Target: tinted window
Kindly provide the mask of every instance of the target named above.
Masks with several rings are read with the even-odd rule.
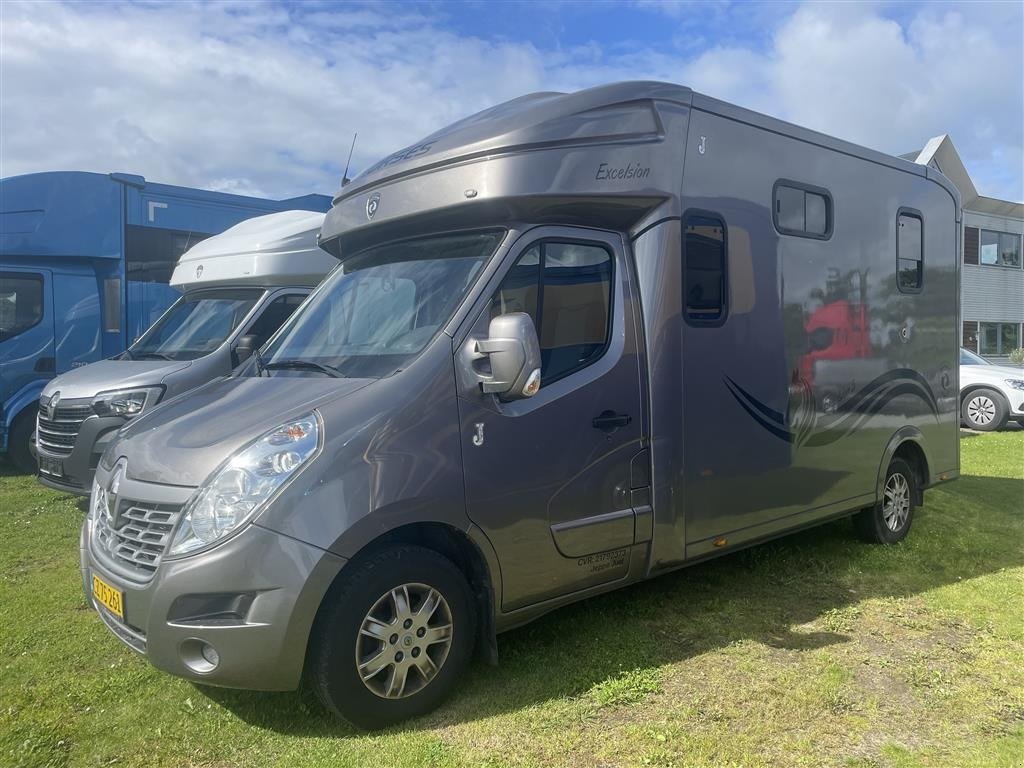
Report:
[[[547,241],[533,246],[522,254],[492,298],[490,310],[491,318],[510,312],[526,312],[531,316],[538,333],[542,357],[542,383],[548,384],[584,367],[598,359],[606,347],[609,333],[613,267],[611,254],[599,245]]]
[[[980,243],[979,252],[981,264],[1003,266],[1020,267],[1022,263],[1021,256],[1021,235],[1010,233],[981,230],[979,239]]]
[[[194,245],[210,236],[206,233],[172,230],[136,225],[127,225],[125,229],[125,246],[127,277],[128,281],[169,283],[172,272],[182,254]]]
[[[982,322],[979,325],[979,350],[982,354],[996,356],[1007,356],[1013,351],[1021,347],[1020,336],[1020,326],[1014,323]]]
[[[38,324],[43,318],[43,282],[41,277],[22,273],[0,273],[0,341],[10,338]]]
[[[811,234],[823,235],[827,232],[828,224],[828,218],[827,214],[828,206],[828,201],[823,195],[807,192],[805,195],[805,207],[806,219],[805,230]]]
[[[774,198],[774,208],[775,226],[782,234],[820,238],[825,238],[830,235],[832,215],[831,198],[825,191],[790,183],[779,182],[775,185]]]
[[[914,214],[900,213],[898,217],[897,228],[897,281],[899,289],[904,292],[914,292],[921,289],[923,280],[923,223],[920,217]]]
[[[989,363],[983,358],[965,349],[961,348],[960,351],[960,365],[988,365]]]
[[[539,334],[539,323],[538,300],[540,284],[541,245],[536,244],[523,253],[504,279],[501,286],[491,299],[490,315],[492,319],[498,315],[516,312],[524,312],[530,315]]]
[[[775,202],[778,226],[782,230],[802,232],[805,226],[804,191],[796,188],[781,185],[776,188],[776,198]]]
[[[1021,236],[1016,234],[1006,233],[1000,233],[999,239],[1000,265],[1020,267],[1022,265],[1021,252]]]
[[[168,359],[177,360],[194,359],[213,352],[245,318],[261,295],[260,290],[237,290],[212,293],[205,292],[183,297],[156,322],[129,350],[130,355],[137,359]]]
[[[689,215],[684,223],[683,252],[683,292],[684,316],[691,325],[717,325],[724,321],[726,313],[726,237],[724,221],[711,215]]]
[[[332,367],[344,376],[379,377],[391,375],[418,354],[446,323],[502,240],[505,233],[492,231],[423,237],[377,246],[349,258],[327,278],[296,314],[291,317],[264,354],[268,367],[304,361]],[[309,371],[301,375],[324,375]]]
[[[247,335],[257,336],[257,346],[262,346],[295,310],[304,301],[305,295],[291,294],[275,298],[260,314],[247,331]]]

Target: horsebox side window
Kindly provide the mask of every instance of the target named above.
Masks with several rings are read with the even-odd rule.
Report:
[[[4,272],[0,274],[0,342],[11,338],[39,324],[43,317],[43,282],[40,276],[27,273]]]
[[[533,245],[521,255],[492,297],[489,314],[491,318],[511,312],[524,312],[530,315],[538,334],[542,359],[542,387],[592,364],[602,356],[607,347],[610,333],[613,264],[611,253],[603,246],[589,243],[544,241]]]
[[[831,195],[826,190],[794,182],[780,180],[774,185],[773,200],[773,218],[776,228],[781,234],[818,239],[827,239],[831,236],[833,216]]]
[[[726,229],[724,221],[713,213],[691,213],[684,219],[683,226],[683,310],[685,320],[692,326],[716,326],[724,323],[727,313],[727,276]]]
[[[920,292],[923,284],[923,221],[919,213],[902,210],[897,214],[897,284],[900,291],[906,293]]]

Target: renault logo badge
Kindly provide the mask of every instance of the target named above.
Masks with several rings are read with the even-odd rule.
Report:
[[[380,202],[380,193],[374,193],[367,199],[365,211],[368,220],[372,220],[378,209]]]
[[[119,496],[121,483],[127,473],[127,461],[123,456],[115,465],[108,482],[107,503],[105,514],[108,526],[112,528],[116,528],[119,522],[119,512],[120,500]]]
[[[56,391],[51,398],[48,405],[48,415],[50,419],[53,419],[56,413],[61,397],[60,392]]]

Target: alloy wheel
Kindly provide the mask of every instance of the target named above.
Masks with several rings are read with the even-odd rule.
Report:
[[[453,624],[451,609],[443,596],[438,590],[422,583],[407,583],[393,589],[380,597],[366,614],[359,629],[355,652],[358,675],[364,684],[373,694],[386,699],[399,699],[414,695],[428,685],[440,671],[452,646]]]
[[[994,420],[996,412],[996,407],[994,402],[986,395],[977,395],[968,402],[967,413],[970,421],[978,425],[985,426],[989,424]]]
[[[892,531],[899,531],[906,523],[911,509],[910,486],[904,475],[897,472],[890,476],[884,489],[883,516],[886,526]]]

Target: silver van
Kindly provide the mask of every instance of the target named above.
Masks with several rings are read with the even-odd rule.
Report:
[[[475,650],[497,662],[497,634],[565,604],[830,520],[849,516],[865,540],[891,545],[906,537],[925,489],[958,476],[958,194],[937,171],[768,118],[669,84],[643,82],[524,97],[468,118],[380,161],[337,194],[319,240],[341,263],[261,352],[234,372],[140,416],[117,434],[102,456],[81,536],[82,587],[110,631],[162,670],[205,684],[269,690],[294,689],[305,670],[325,705],[360,726],[375,727],[427,712],[450,691]]]
[[[136,341],[121,355],[67,372],[47,383],[40,396],[34,446],[41,483],[57,489],[87,496],[99,458],[120,427],[158,404],[194,387],[230,372],[273,334],[337,262],[316,245],[324,214],[295,210],[254,217],[196,245],[181,256],[169,282],[184,294]]]

